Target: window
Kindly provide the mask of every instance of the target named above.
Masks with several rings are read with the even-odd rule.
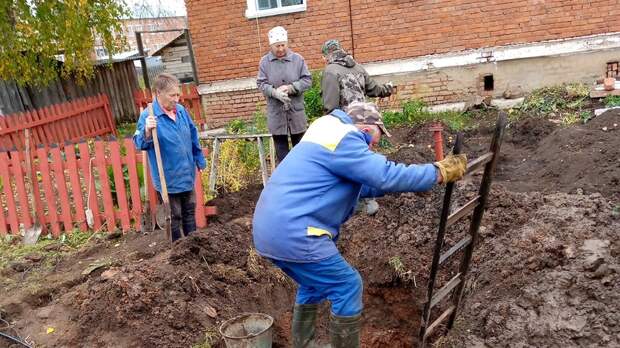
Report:
[[[184,63],[189,63],[190,61],[190,57],[188,56],[185,56],[181,57],[181,62]]]
[[[247,7],[245,15],[248,18],[253,18],[270,16],[305,11],[306,9],[306,1],[302,0],[247,0]]]

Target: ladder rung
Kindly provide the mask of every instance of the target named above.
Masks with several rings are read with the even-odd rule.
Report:
[[[459,251],[470,244],[471,240],[471,236],[467,235],[466,237],[461,240],[456,244],[449,249],[448,251],[441,255],[439,262],[440,266],[442,264],[450,257],[455,253]]]
[[[446,223],[446,227],[450,226],[475,209],[475,208],[479,202],[480,196],[478,195],[464,205],[455,212],[449,216]]]
[[[493,158],[493,152],[488,152],[468,163],[465,175],[471,174],[479,169],[484,165],[491,161]]]
[[[448,283],[437,291],[437,293],[432,296],[430,303],[429,309],[433,308],[436,304],[440,302],[443,298],[449,294],[451,290],[453,290],[461,281],[461,273],[459,273],[451,279]]]
[[[432,333],[438,326],[442,322],[451,314],[453,313],[455,309],[455,305],[451,305],[448,309],[441,314],[426,330],[424,334],[424,338],[425,338],[432,334]]]

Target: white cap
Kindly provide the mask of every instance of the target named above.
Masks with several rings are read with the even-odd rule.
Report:
[[[273,28],[268,32],[269,44],[270,45],[281,42],[287,42],[288,40],[287,35],[287,31],[281,26],[277,26]]]

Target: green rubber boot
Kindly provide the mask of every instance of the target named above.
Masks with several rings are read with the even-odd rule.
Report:
[[[331,313],[329,330],[332,348],[360,348],[361,317],[361,314],[353,316],[337,316]]]
[[[315,333],[315,325],[318,309],[318,304],[295,304],[293,312],[292,323],[292,330],[293,348],[304,348],[313,347],[313,341]]]

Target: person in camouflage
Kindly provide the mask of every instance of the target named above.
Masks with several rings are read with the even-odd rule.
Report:
[[[328,113],[335,109],[345,109],[351,102],[365,102],[365,96],[376,97],[387,97],[391,95],[393,91],[393,86],[391,82],[384,84],[379,84],[373,79],[369,75],[363,67],[356,63],[352,56],[347,53],[341,46],[339,41],[331,39],[325,42],[322,47],[322,51],[323,57],[327,65],[323,73],[321,84],[323,104],[324,110]],[[379,205],[375,199],[370,198],[361,200],[355,210],[364,212],[368,215],[373,215],[379,210]]]
[[[322,47],[322,52],[326,65],[322,78],[321,87],[324,110],[328,113],[335,109],[345,109],[352,101],[365,101],[365,96],[374,97],[387,97],[391,95],[393,91],[393,86],[390,81],[386,84],[379,84],[373,79],[369,75],[361,65],[357,64],[353,57],[345,51],[337,40],[327,40]]]

